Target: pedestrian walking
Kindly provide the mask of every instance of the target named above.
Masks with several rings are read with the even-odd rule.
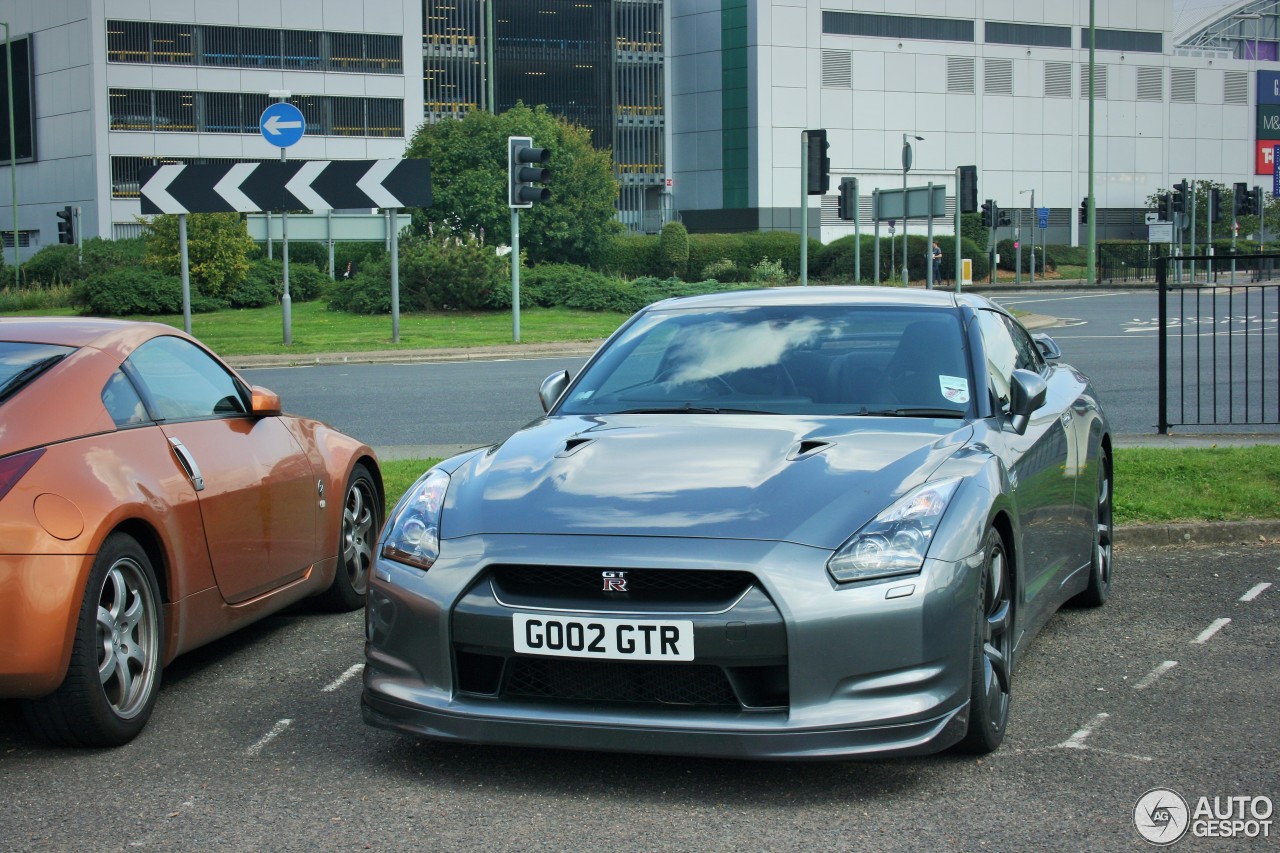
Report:
[[[935,239],[932,245],[931,253],[932,261],[932,278],[935,283],[941,283],[942,277],[942,262],[943,254],[939,244]]]

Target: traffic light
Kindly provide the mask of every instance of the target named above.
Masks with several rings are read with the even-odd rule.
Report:
[[[982,204],[982,222],[985,227],[992,228],[997,226],[999,218],[999,208],[993,200],[989,199]]]
[[[958,196],[961,213],[971,213],[977,211],[977,166],[960,166],[959,171],[959,189]]]
[[[1088,196],[1082,199],[1079,211],[1079,224],[1088,224],[1089,219],[1088,214],[1089,213]]]
[[[1221,200],[1221,189],[1216,186],[1212,186],[1209,193],[1210,211],[1210,221],[1214,223],[1222,222],[1223,214]]]
[[[75,244],[74,209],[69,205],[56,212],[58,220],[58,232],[60,244]]]
[[[821,195],[826,193],[830,186],[830,160],[826,153],[829,147],[826,129],[806,130],[807,182],[807,195]]]
[[[996,208],[997,216],[997,223],[998,227],[1007,227],[1011,226],[1011,220],[1008,212],[1007,211]]]
[[[1263,192],[1262,187],[1254,187],[1252,191],[1251,210],[1251,214],[1260,216],[1264,213]]]
[[[1172,222],[1174,216],[1173,205],[1173,197],[1172,193],[1163,193],[1158,196],[1158,212],[1160,220],[1164,222]]]
[[[1243,182],[1238,182],[1233,185],[1233,213],[1236,218],[1250,214],[1250,195],[1247,183]]]
[[[857,219],[857,208],[859,199],[858,182],[857,178],[848,177],[841,179],[838,203],[838,214],[840,219],[848,221]]]
[[[1172,210],[1176,213],[1185,213],[1188,188],[1186,179],[1173,186],[1172,201]]]
[[[547,202],[550,198],[550,192],[547,188],[535,185],[548,182],[551,176],[549,170],[541,165],[549,161],[550,153],[547,148],[533,148],[533,140],[529,137],[517,137],[513,136],[508,138],[508,158],[509,188],[508,205],[512,208],[531,208],[535,202]]]

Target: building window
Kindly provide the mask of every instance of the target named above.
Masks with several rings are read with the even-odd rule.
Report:
[[[947,76],[946,89],[948,93],[975,94],[976,83],[975,60],[971,57],[961,57],[947,56]]]
[[[120,131],[218,133],[258,133],[260,115],[274,101],[267,94],[160,90],[111,89],[109,93],[110,129]],[[296,95],[289,100],[302,112],[306,122],[306,136],[326,136],[403,137],[404,131],[402,103],[399,99]]]
[[[974,42],[975,36],[974,21],[961,19],[823,11],[823,34],[905,39]]]
[[[985,39],[986,43],[1031,46],[1037,46],[1070,48],[1072,35],[1071,27],[1063,27],[997,22],[989,22],[985,24]]]
[[[382,74],[403,74],[402,38],[397,35],[240,27],[112,20],[107,23],[107,53],[109,62],[155,64],[173,64],[260,69],[339,71]]]
[[[1095,49],[1102,50],[1128,52],[1163,53],[1163,33],[1157,32],[1118,30],[1095,28]],[[1081,28],[1081,47],[1086,50],[1089,46],[1089,28]]]
[[[1044,97],[1070,98],[1072,94],[1071,71],[1072,65],[1068,62],[1045,62],[1044,69]]]

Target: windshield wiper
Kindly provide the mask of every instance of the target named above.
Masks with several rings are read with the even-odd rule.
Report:
[[[721,408],[701,406],[695,406],[690,403],[683,406],[641,408],[618,411],[611,414],[758,414],[765,415],[778,414],[777,412],[760,410],[737,408]]]
[[[928,417],[960,419],[964,417],[964,412],[955,409],[930,407],[902,407],[904,408],[872,410],[864,409],[859,411],[841,413],[846,416],[891,417]]]
[[[64,358],[67,353],[59,353],[34,362],[10,378],[0,389],[0,402],[5,401],[43,372]]]

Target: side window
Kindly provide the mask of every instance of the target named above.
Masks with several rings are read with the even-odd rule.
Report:
[[[1010,389],[1013,370],[1019,366],[1020,353],[1011,332],[1002,315],[992,311],[979,311],[979,327],[983,340],[987,369],[992,390],[1003,404],[1007,404],[1010,397]]]
[[[186,340],[174,337],[160,337],[143,344],[127,359],[156,409],[157,416],[165,420],[180,420],[244,414],[247,408],[240,389],[232,376],[206,353]]]
[[[1000,315],[1007,327],[1018,353],[1016,367],[1038,373],[1042,373],[1045,365],[1042,357],[1034,342],[1021,326],[1006,316]]]
[[[121,428],[140,425],[149,422],[149,418],[138,394],[132,383],[121,370],[116,370],[104,385],[100,396],[104,406],[116,425]]]

